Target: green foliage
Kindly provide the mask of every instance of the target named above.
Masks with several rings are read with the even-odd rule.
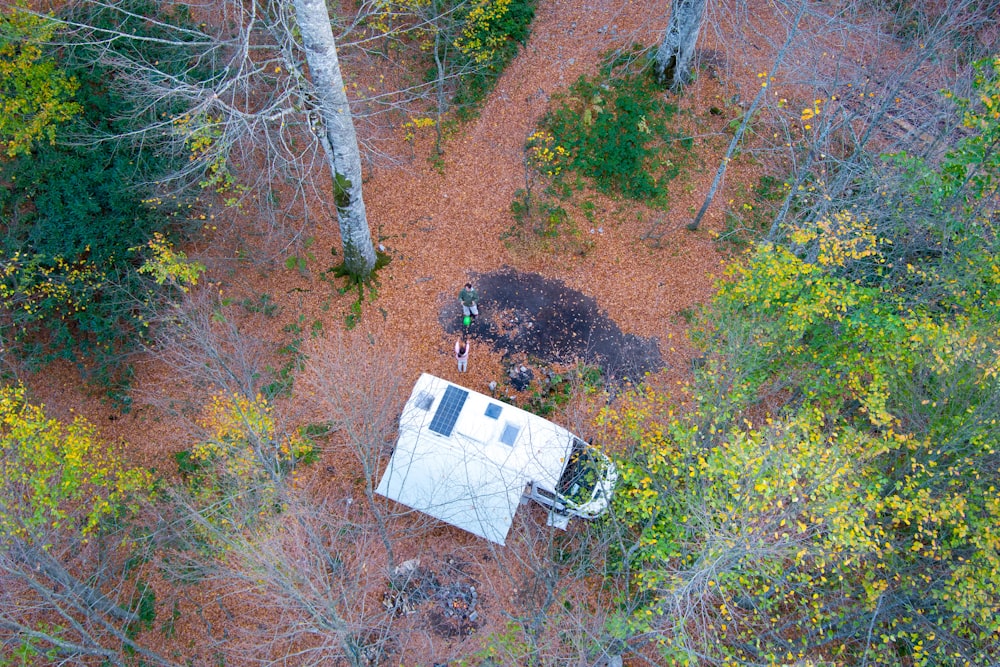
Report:
[[[408,141],[414,138],[413,129],[437,124],[436,153],[430,159],[439,172],[445,166],[440,154],[442,134],[452,123],[443,117],[450,107],[456,107],[459,121],[474,117],[478,107],[492,89],[506,65],[516,56],[519,46],[526,43],[538,0],[374,0],[371,11],[365,18],[365,23],[376,39],[383,39],[382,48],[390,53],[410,48],[415,61],[426,67],[424,82],[435,95],[436,118],[412,118],[402,123]]]
[[[489,94],[506,65],[516,56],[519,46],[527,42],[530,27],[538,0],[475,0],[469,3],[459,3],[457,21],[461,27],[461,35],[453,42],[460,54],[457,68],[464,72],[454,96],[454,102],[462,114],[468,115]]]
[[[309,237],[304,240],[301,254],[297,253],[286,257],[284,266],[290,270],[296,270],[303,275],[307,275],[308,265],[308,261],[315,261],[315,255],[309,249],[315,241],[314,237]]]
[[[163,621],[160,629],[166,639],[173,639],[176,635],[176,623],[181,617],[180,605],[178,601],[174,600],[170,616]]]
[[[176,110],[160,106],[138,106],[116,87],[117,73],[102,63],[94,45],[77,45],[58,52],[56,64],[76,85],[73,102],[81,112],[59,126],[54,138],[73,137],[73,143],[38,143],[30,156],[19,156],[0,164],[0,315],[12,329],[15,350],[30,362],[44,362],[56,356],[72,360],[111,388],[123,385],[129,377],[124,358],[145,333],[147,311],[162,297],[194,283],[203,268],[172,249],[166,233],[176,220],[189,214],[191,205],[176,199],[168,206],[150,191],[150,186],[176,165],[152,146],[133,145],[117,138]],[[171,70],[184,72],[186,56],[182,45],[157,41],[159,28],[141,15],[157,16],[152,5],[135,3],[136,15],[128,18],[92,4],[79,10],[92,12],[73,19],[119,30],[125,35],[116,39],[116,47],[142,54]],[[179,17],[159,15],[164,21]]]
[[[376,249],[376,263],[368,277],[361,278],[351,273],[346,262],[330,268],[321,274],[321,278],[333,284],[338,293],[342,295],[355,290],[358,297],[350,303],[349,311],[345,316],[345,323],[348,329],[352,329],[360,320],[363,304],[366,298],[373,300],[377,295],[377,272],[391,262],[391,255]],[[335,278],[345,278],[345,284],[337,287],[334,283]],[[331,253],[336,255],[336,249],[331,249]]]
[[[33,143],[42,138],[54,144],[57,124],[68,120],[81,111],[80,105],[71,99],[78,85],[77,81],[59,68],[55,60],[44,53],[44,44],[52,39],[57,29],[55,21],[27,12],[22,0],[0,11],[0,140],[5,142],[5,151],[7,158],[30,153]]]
[[[241,304],[248,312],[255,313],[260,313],[269,318],[274,316],[280,311],[280,307],[268,293],[260,293],[256,299],[247,298],[242,300]]]
[[[86,541],[108,521],[135,508],[138,501],[152,492],[152,480],[148,471],[126,470],[117,455],[99,443],[94,428],[79,418],[66,425],[46,416],[42,407],[27,402],[24,387],[0,387],[0,529],[1,543],[18,540],[47,549],[59,535],[67,535],[70,539]]]
[[[500,238],[506,242],[531,247],[537,247],[545,252],[569,251],[581,255],[586,254],[594,244],[582,234],[580,229],[565,207],[560,203],[560,199],[552,195],[549,190],[539,194],[529,194],[526,190],[520,189],[515,194],[515,198],[511,204],[511,212],[515,222]]]
[[[295,374],[304,368],[306,357],[301,348],[303,341],[303,326],[306,317],[300,313],[298,320],[294,321],[283,327],[283,331],[293,336],[290,341],[278,349],[278,354],[286,358],[286,362],[279,368],[275,369],[269,366],[267,370],[274,377],[273,381],[263,387],[261,391],[266,399],[271,401],[278,397],[290,395],[294,382]],[[310,326],[310,337],[315,338],[322,334],[322,320],[315,320]]]
[[[205,461],[195,457],[192,451],[188,450],[182,450],[174,454],[175,461],[178,467],[179,473],[183,476],[192,479],[200,474],[205,465]]]
[[[533,388],[524,409],[540,416],[546,417],[563,407],[576,391],[589,395],[604,387],[602,370],[598,367],[585,364],[578,364],[565,373],[546,373],[544,379]]]
[[[484,647],[473,654],[470,660],[463,660],[458,663],[464,667],[491,667],[502,664],[509,664],[522,661],[532,654],[532,647],[525,637],[524,629],[517,623],[510,620],[502,630],[493,633],[486,638]]]
[[[665,659],[687,663],[707,659],[723,664],[833,660],[846,664],[989,664],[1000,658],[1000,543],[997,486],[1000,481],[1000,330],[1000,270],[991,185],[996,174],[988,138],[1000,124],[985,92],[972,116],[985,122],[946,155],[937,169],[904,160],[910,186],[893,193],[910,224],[886,239],[870,217],[884,211],[845,210],[795,227],[784,245],[764,245],[729,270],[696,335],[707,357],[689,394],[695,408],[682,414],[651,387],[638,388],[605,415],[609,438],[636,445],[636,456],[621,462],[615,511],[633,528],[636,540],[629,564],[650,602],[625,620],[626,634],[654,632]],[[899,263],[897,244],[932,228],[940,251]],[[984,92],[997,84],[993,74],[977,83]],[[883,196],[858,201],[884,202]]]
[[[55,648],[43,649],[44,641],[30,637],[20,637],[10,642],[10,646],[5,648],[7,652],[0,654],[0,667],[30,667],[38,664],[43,657],[48,664],[59,658],[59,651]],[[39,631],[58,638],[62,633],[62,628],[41,622],[38,626]]]
[[[1000,138],[1000,55],[975,63],[975,97],[971,99],[958,98],[945,90],[946,97],[954,100],[963,117],[963,126],[972,132],[963,138],[945,155],[940,169],[933,169],[925,160],[901,153],[888,156],[908,172],[909,194],[918,206],[929,206],[937,214],[950,213],[948,220],[957,225],[984,223],[976,214],[986,199],[996,196],[1000,171],[1000,157],[996,148]]]
[[[684,160],[682,137],[667,128],[677,108],[666,103],[654,79],[647,73],[634,73],[609,69],[597,80],[581,77],[559,101],[559,105],[547,114],[541,124],[551,137],[536,134],[529,142],[529,151],[537,169],[558,182],[562,180],[562,169],[572,170],[591,178],[598,189],[603,192],[651,202],[655,205],[665,206],[669,181],[676,177]]]
[[[141,631],[152,627],[156,618],[156,598],[154,589],[147,583],[140,580],[137,584],[138,599],[136,601],[132,610],[136,616],[136,620],[126,629],[126,633],[129,638],[133,639],[137,637]]]

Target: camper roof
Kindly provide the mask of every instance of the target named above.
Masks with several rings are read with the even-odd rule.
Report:
[[[531,413],[428,374],[423,374],[417,382],[400,418],[399,440],[376,492],[382,495],[499,544],[504,543],[525,486],[532,481],[547,489],[555,489],[572,447],[573,436],[569,431]]]

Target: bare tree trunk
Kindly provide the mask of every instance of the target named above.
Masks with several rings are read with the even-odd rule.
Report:
[[[294,5],[324,130],[321,137],[331,168],[335,200],[347,271],[355,277],[367,278],[374,268],[376,259],[362,194],[362,169],[356,133],[339,62],[327,7],[324,0],[295,0]]]
[[[707,0],[671,0],[671,15],[667,31],[657,51],[655,61],[656,74],[661,82],[670,85],[671,89],[676,90],[687,84],[691,80],[692,59],[703,19]]]
[[[777,73],[789,49],[798,33],[798,28],[805,10],[806,5],[802,4],[800,8],[784,44],[776,56],[770,75],[765,77],[761,88],[750,105],[745,112],[742,120],[730,143],[726,153],[721,162],[703,204],[694,219],[685,227],[691,231],[696,231],[700,223],[712,202],[736,148],[739,144],[748,125],[767,93],[767,84]]]

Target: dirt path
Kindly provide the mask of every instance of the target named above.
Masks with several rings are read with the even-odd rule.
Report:
[[[586,257],[570,256],[526,257],[512,254],[500,238],[511,225],[510,204],[517,189],[524,185],[523,146],[554,93],[561,92],[581,75],[594,73],[603,53],[638,39],[654,40],[663,23],[648,18],[663,10],[662,2],[602,2],[589,6],[567,0],[541,3],[528,44],[504,74],[477,119],[447,143],[442,176],[419,157],[408,170],[379,170],[365,188],[372,223],[379,226],[394,260],[381,277],[382,287],[375,308],[387,311],[383,334],[410,351],[410,375],[425,370],[449,377],[454,371],[448,340],[435,318],[441,303],[452,299],[470,274],[490,272],[506,265],[559,278],[570,286],[592,296],[627,333],[663,338],[665,355],[671,354],[668,337],[682,334],[675,321],[677,312],[707,298],[711,288],[705,272],[716,270],[719,262],[706,233],[695,235],[678,232],[665,249],[651,251],[638,241],[642,229],[627,203],[607,202],[592,234],[589,226],[584,232],[596,245]],[[500,376],[499,355],[478,353],[464,381],[480,388]],[[383,329],[380,317],[367,317],[365,325]],[[425,140],[417,152],[429,150]]]
[[[677,314],[708,298],[713,290],[707,274],[718,271],[720,262],[710,239],[711,220],[697,235],[683,231],[684,212],[697,198],[696,187],[678,194],[668,219],[673,229],[659,249],[650,249],[639,240],[649,223],[638,220],[639,205],[599,197],[596,221],[580,223],[593,248],[586,254],[527,255],[510,251],[500,238],[513,223],[509,207],[517,189],[523,186],[523,145],[553,96],[582,75],[593,75],[604,52],[637,41],[653,44],[666,24],[663,0],[602,0],[594,4],[567,0],[541,1],[527,45],[503,75],[476,120],[463,126],[447,141],[442,172],[430,164],[430,130],[416,140],[415,158],[407,167],[377,169],[364,186],[371,225],[394,260],[380,273],[378,298],[366,304],[361,324],[383,348],[402,349],[406,362],[401,372],[412,378],[425,371],[458,380],[451,350],[453,341],[437,321],[442,305],[453,301],[468,276],[505,268],[538,272],[596,299],[597,305],[627,334],[657,338],[670,374],[686,371],[691,351],[684,341],[684,323]],[[138,359],[135,410],[126,416],[78,389],[74,368],[59,368],[36,378],[37,394],[62,418],[81,413],[96,423],[109,440],[127,443],[136,463],[163,470],[173,467],[171,453],[185,447],[185,435],[148,403],[149,398],[172,388],[172,371],[154,359]],[[341,328],[352,296],[337,297],[316,275],[329,264],[326,248],[339,247],[335,220],[314,230],[316,255],[320,258],[308,276],[280,267],[270,271],[249,269],[210,278],[236,300],[270,294],[281,310],[263,336],[283,345],[281,327],[301,316],[305,322],[322,321],[327,332]],[[503,377],[499,354],[479,345],[462,382],[477,389]]]

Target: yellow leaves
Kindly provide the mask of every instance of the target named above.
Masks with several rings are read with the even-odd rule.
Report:
[[[151,240],[146,245],[152,252],[152,256],[147,259],[137,271],[143,274],[148,274],[152,276],[158,285],[162,285],[168,282],[186,293],[189,289],[189,285],[196,285],[200,276],[205,270],[205,266],[201,263],[188,260],[184,252],[174,250],[170,242],[161,233],[156,232]],[[136,251],[142,247],[136,247],[129,250]]]
[[[816,99],[814,102],[814,106],[805,108],[801,111],[800,120],[804,123],[820,115],[822,105],[824,100],[820,99]],[[811,129],[811,125],[804,125],[805,129]]]
[[[298,432],[291,434],[280,434],[273,416],[273,408],[267,400],[259,395],[252,399],[238,394],[214,395],[206,407],[201,423],[208,430],[208,437],[194,446],[191,451],[192,458],[199,461],[212,462],[218,466],[216,476],[227,483],[269,494],[275,492],[274,477],[292,471],[297,461],[311,455],[314,449],[312,442]]]
[[[5,145],[5,152],[8,157],[30,153],[32,143],[39,139],[55,140],[56,126],[80,112],[81,106],[71,99],[78,86],[77,81],[57,68],[55,62],[45,58],[41,46],[52,41],[58,25],[54,21],[26,10],[24,2],[19,2],[0,11],[0,80],[3,84],[0,88],[0,139]]]
[[[816,242],[819,247],[817,261],[821,266],[834,267],[844,267],[847,262],[878,256],[878,247],[883,241],[878,238],[874,232],[874,227],[866,215],[855,216],[851,211],[843,210],[818,221],[811,227],[798,227],[792,230],[791,237],[794,243],[801,245]]]
[[[405,131],[404,140],[410,142],[416,138],[416,134],[414,130],[417,127],[415,123],[415,118],[402,124],[402,127]]]
[[[504,19],[510,7],[511,0],[477,0],[466,18],[466,24],[460,37],[454,42],[454,46],[479,65],[487,64],[495,58],[499,49],[506,40],[506,34],[494,27]]]
[[[86,309],[93,292],[105,285],[106,275],[92,263],[85,260],[69,261],[60,256],[26,255],[15,251],[6,262],[0,262],[0,277],[5,278],[10,282],[0,282],[0,307],[22,311],[28,320],[39,320],[52,315],[53,303],[58,303],[63,311],[76,312]]]
[[[415,22],[417,23],[417,28],[409,27],[410,31],[416,29],[418,37],[431,31],[418,27],[425,22],[420,18],[430,4],[430,0],[375,0],[372,4],[373,10],[364,20],[376,33],[388,36],[397,34]]]
[[[80,418],[67,425],[46,417],[42,407],[27,403],[24,387],[0,387],[0,496],[11,501],[0,515],[0,536],[8,535],[36,541],[43,547],[49,543],[51,530],[69,528],[85,536],[97,529],[102,521],[121,512],[125,506],[151,490],[151,476],[145,471],[123,469],[118,458],[97,442],[94,428]]]
[[[561,172],[563,165],[569,158],[569,151],[563,146],[556,144],[556,140],[552,134],[543,130],[539,130],[533,133],[528,139],[527,143],[528,161],[532,168],[547,176],[556,176]]]

